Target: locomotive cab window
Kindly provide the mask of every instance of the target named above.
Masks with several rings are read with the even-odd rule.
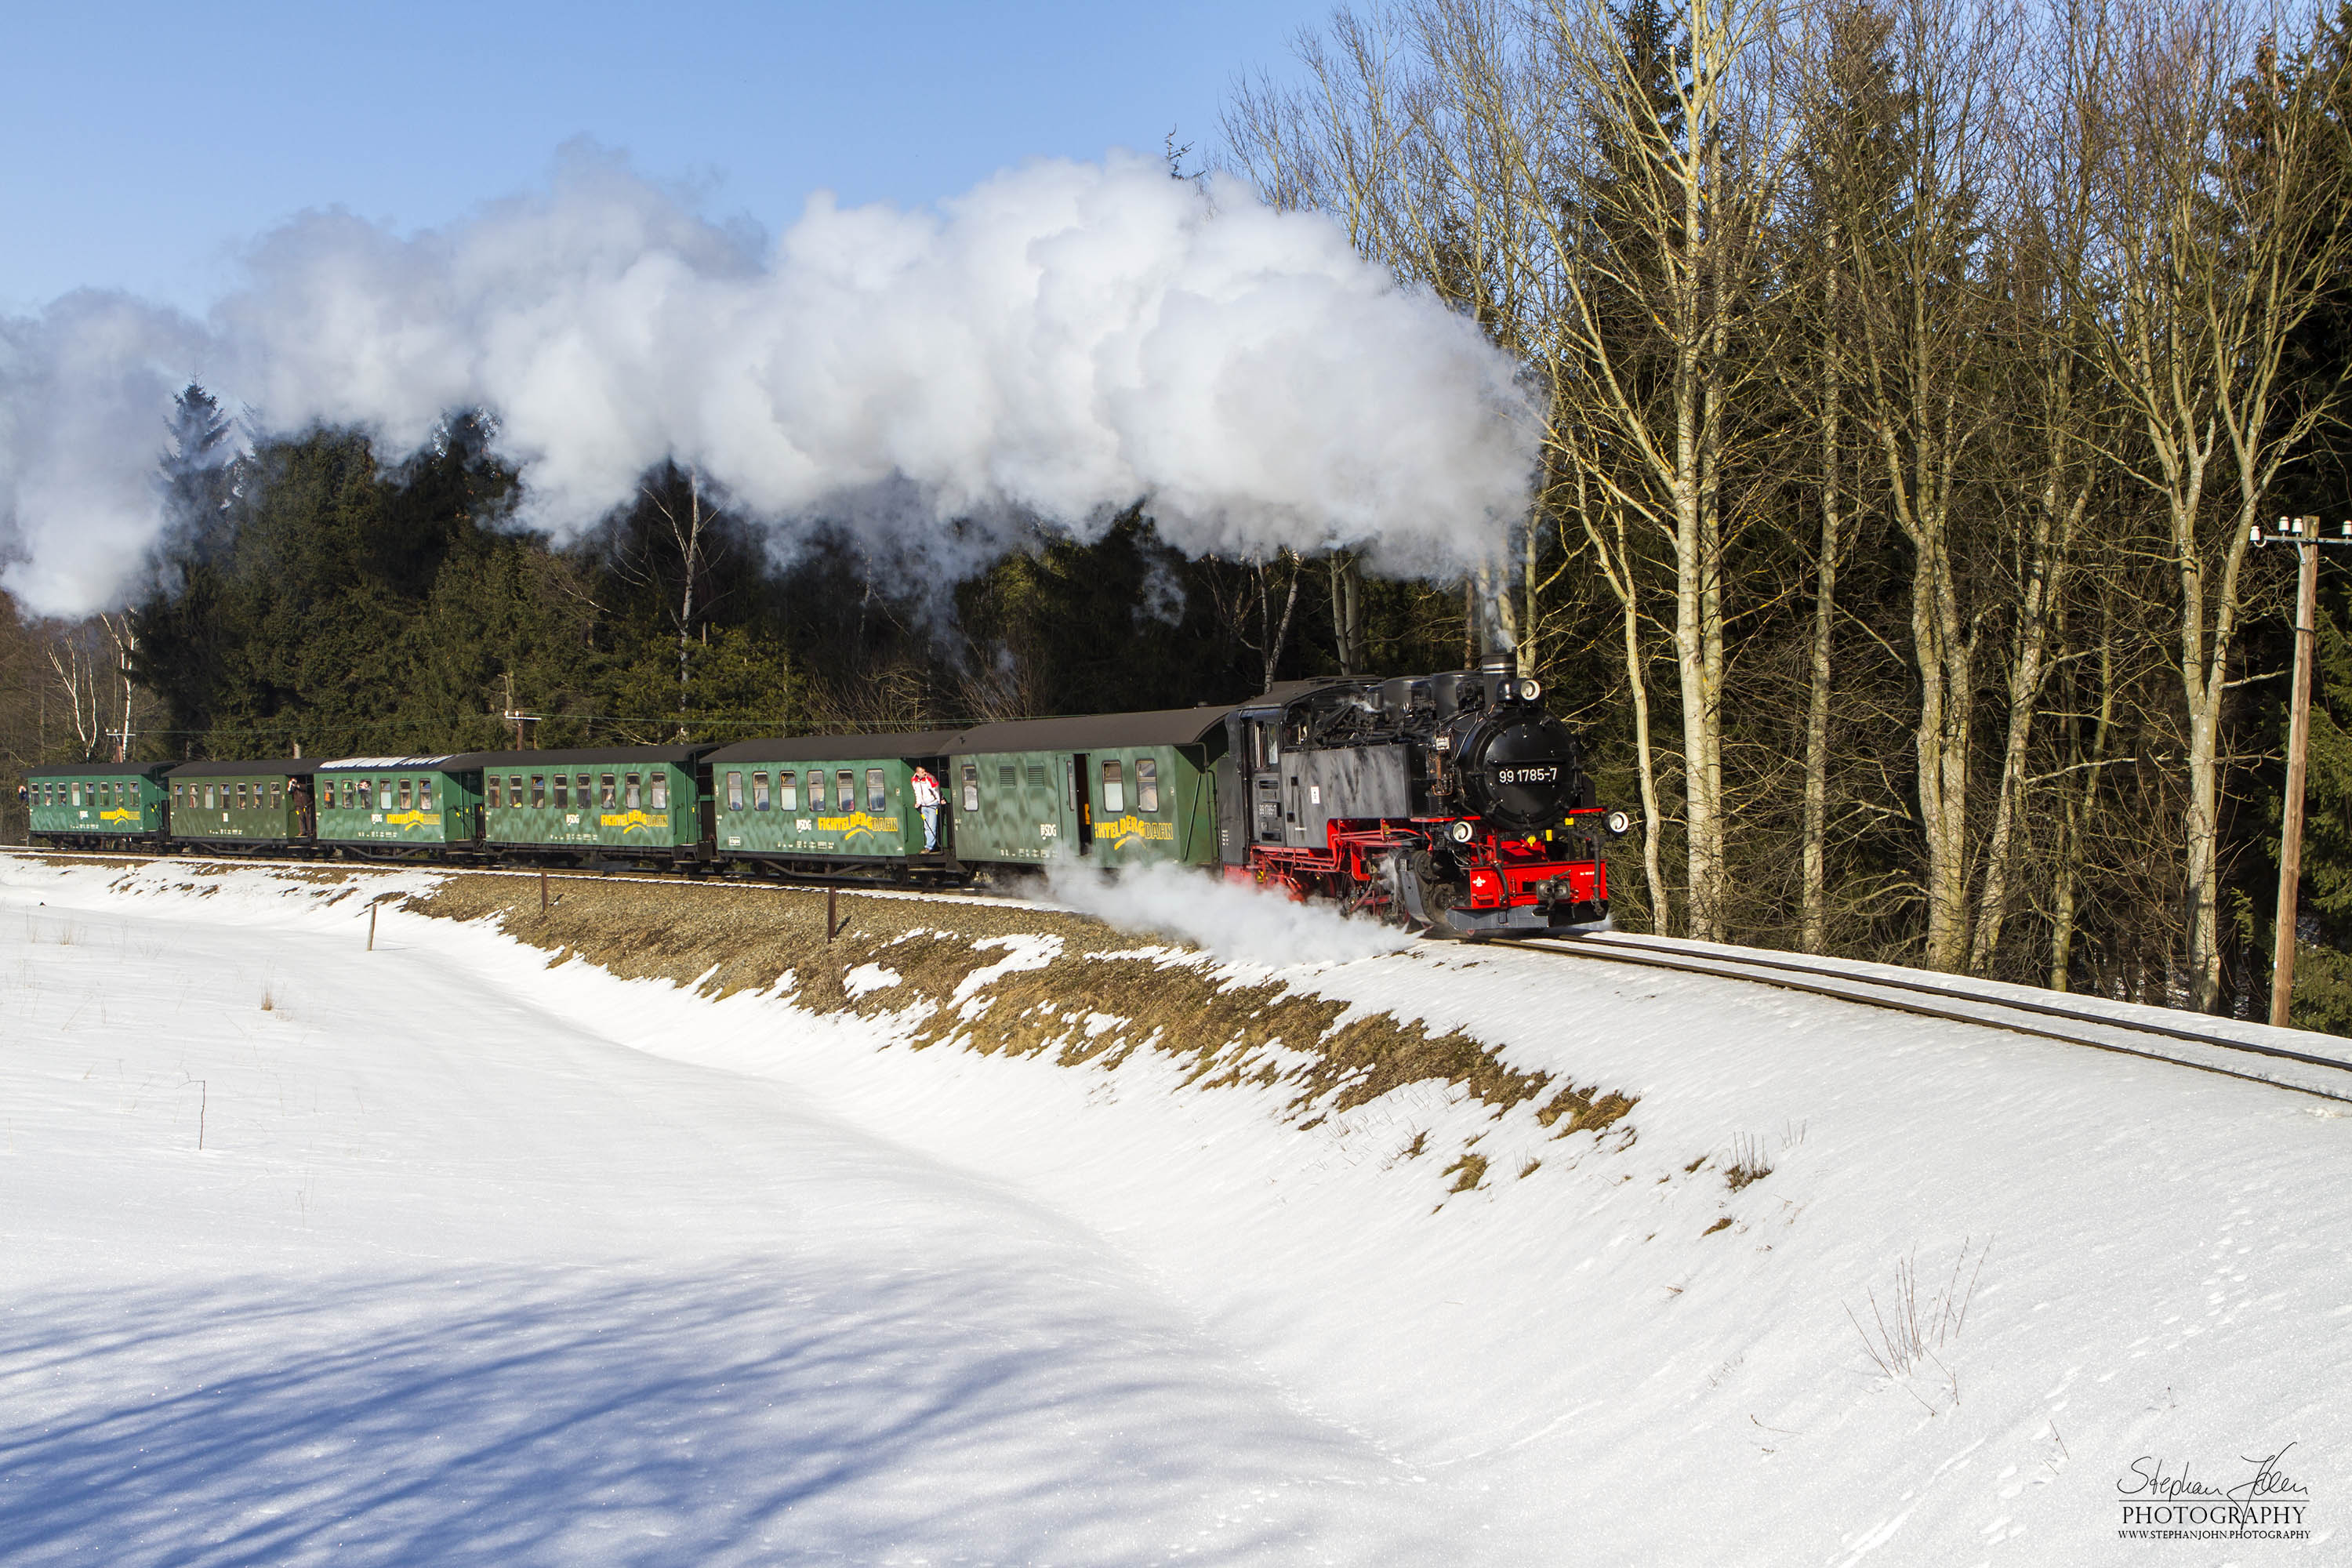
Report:
[[[1125,811],[1122,764],[1116,761],[1107,761],[1102,765],[1102,786],[1104,809],[1107,814],[1121,814]]]
[[[979,808],[979,776],[976,765],[968,763],[961,766],[961,807],[967,812],[976,812]]]
[[[1156,813],[1160,808],[1159,788],[1156,760],[1138,759],[1134,763],[1137,808],[1144,813]]]
[[[744,809],[744,783],[742,772],[730,770],[726,775],[726,792],[728,809],[731,812],[739,812]]]
[[[793,812],[798,810],[798,774],[793,772],[785,772],[779,775],[778,788],[780,796],[779,808],[786,812]]]
[[[886,772],[879,768],[870,768],[866,773],[867,806],[868,813],[881,813],[888,808]]]
[[[752,773],[752,810],[764,812],[772,809],[769,774],[763,771]]]

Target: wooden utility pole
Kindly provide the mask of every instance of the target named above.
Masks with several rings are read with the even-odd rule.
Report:
[[[2337,538],[2321,539],[2317,517],[2279,519],[2278,532],[2265,536],[2257,526],[2252,532],[2252,543],[2288,542],[2297,546],[2299,574],[2293,679],[2284,801],[2280,879],[2274,919],[2273,981],[2269,1022],[2275,1026],[2289,1026],[2295,954],[2297,911],[2305,809],[2312,668],[2315,658],[2318,546],[2352,544],[2352,521],[2346,521]]]

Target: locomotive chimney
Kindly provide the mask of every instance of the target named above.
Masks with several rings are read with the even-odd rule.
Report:
[[[1477,572],[1466,583],[1465,604],[1471,621],[1469,639],[1482,673],[1511,678],[1518,673],[1513,609],[1507,600],[1508,580],[1501,572],[1489,569]]]

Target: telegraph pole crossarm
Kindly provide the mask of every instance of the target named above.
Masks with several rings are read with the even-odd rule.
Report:
[[[2315,647],[2318,546],[2352,546],[2352,519],[2341,523],[2337,536],[2322,537],[2318,517],[2280,518],[2276,531],[2266,535],[2258,523],[2251,531],[2251,542],[2258,547],[2275,542],[2295,545],[2298,557],[2298,593],[2294,636],[2294,656],[2284,805],[2279,889],[2274,922],[2273,982],[2269,1021],[2275,1026],[2288,1026],[2294,977],[2309,730],[2309,700]]]

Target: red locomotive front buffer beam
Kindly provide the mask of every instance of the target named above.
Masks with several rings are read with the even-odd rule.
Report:
[[[1389,901],[1384,866],[1395,853],[1432,848],[1446,850],[1467,875],[1469,909],[1482,911],[1558,904],[1601,905],[1608,896],[1606,862],[1597,858],[1562,858],[1560,838],[1591,842],[1595,826],[1576,820],[1601,816],[1598,808],[1570,812],[1568,831],[1513,838],[1488,834],[1464,841],[1453,838],[1454,819],[1395,823],[1378,821],[1329,824],[1325,846],[1317,847],[1252,846],[1247,866],[1229,868],[1228,875],[1262,883],[1279,883],[1298,900],[1317,895],[1336,898],[1349,909],[1385,908]]]

